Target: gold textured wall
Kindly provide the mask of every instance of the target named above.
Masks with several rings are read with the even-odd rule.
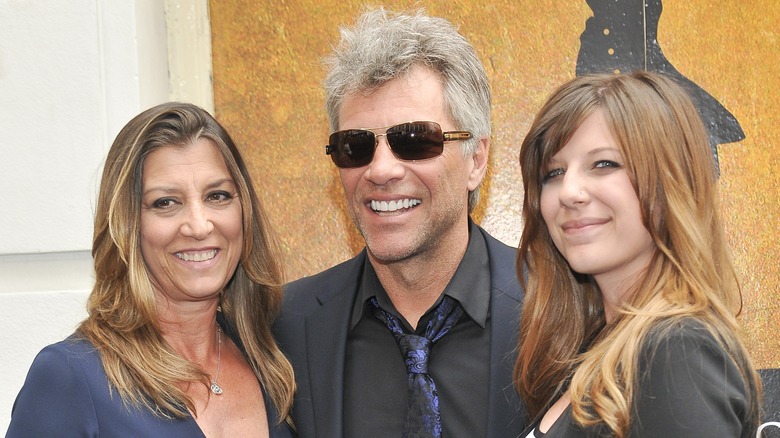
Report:
[[[228,128],[251,166],[257,188],[282,242],[287,280],[312,274],[348,258],[362,248],[362,240],[347,216],[337,172],[324,152],[328,131],[320,84],[325,73],[320,60],[339,39],[339,24],[352,24],[365,3],[351,0],[298,0],[288,1],[210,0],[216,117]],[[727,2],[666,0],[660,20],[657,39],[665,55],[678,70],[713,95],[740,121],[747,139],[720,146],[722,208],[728,234],[742,280],[745,306],[740,320],[747,334],[749,347],[759,368],[780,368],[780,299],[780,100],[780,4],[774,0]],[[423,2],[389,1],[382,4],[393,9],[426,8],[430,14],[449,18],[472,41],[487,68],[493,91],[493,130],[490,171],[483,187],[483,197],[474,219],[506,244],[517,245],[521,226],[519,218],[522,195],[517,158],[520,143],[536,110],[554,87],[573,76],[585,21],[592,13],[585,0],[469,1],[448,0]]]

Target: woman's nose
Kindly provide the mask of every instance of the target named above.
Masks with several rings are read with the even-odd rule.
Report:
[[[585,181],[574,172],[568,172],[564,175],[559,195],[562,205],[571,206],[578,204],[585,203],[589,200],[589,195],[586,186]]]
[[[189,207],[187,216],[181,228],[182,233],[186,236],[194,238],[198,240],[202,240],[209,236],[215,227],[209,218],[207,209],[203,206],[197,206]]]

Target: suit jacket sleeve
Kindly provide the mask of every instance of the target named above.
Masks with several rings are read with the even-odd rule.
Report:
[[[635,415],[632,421],[632,436],[652,437],[693,436],[710,437],[719,436],[737,437],[742,436],[743,426],[747,420],[748,397],[744,381],[736,365],[727,353],[700,324],[685,324],[662,336],[654,336],[652,332],[640,358],[640,386],[635,405]]]
[[[80,436],[85,437],[98,436],[98,427],[93,403],[86,377],[79,361],[74,359],[60,343],[45,348],[38,354],[30,368],[25,382],[14,404],[11,421],[6,437]]]

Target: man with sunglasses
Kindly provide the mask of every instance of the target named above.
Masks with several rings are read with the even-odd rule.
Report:
[[[512,386],[512,375],[522,294],[515,273],[516,250],[497,241],[470,220],[469,213],[477,202],[479,186],[487,170],[490,128],[490,92],[485,71],[470,43],[445,19],[429,17],[421,11],[411,15],[395,14],[380,8],[365,12],[353,29],[342,29],[342,41],[328,60],[331,67],[325,81],[326,106],[332,131],[325,151],[338,168],[350,215],[365,240],[366,248],[360,255],[325,272],[287,284],[283,311],[274,329],[280,344],[294,366],[298,388],[292,413],[301,437],[396,437],[400,436],[515,437],[524,429],[524,411]]]

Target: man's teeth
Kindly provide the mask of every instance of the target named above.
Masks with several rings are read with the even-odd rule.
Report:
[[[177,257],[185,261],[192,261],[199,262],[209,260],[216,256],[217,251],[218,250],[214,249],[209,251],[201,252],[181,253],[183,252],[174,253]]]
[[[421,201],[417,199],[408,199],[386,201],[381,201],[371,200],[371,209],[374,211],[387,212],[391,212],[399,210],[413,207],[421,203]]]

